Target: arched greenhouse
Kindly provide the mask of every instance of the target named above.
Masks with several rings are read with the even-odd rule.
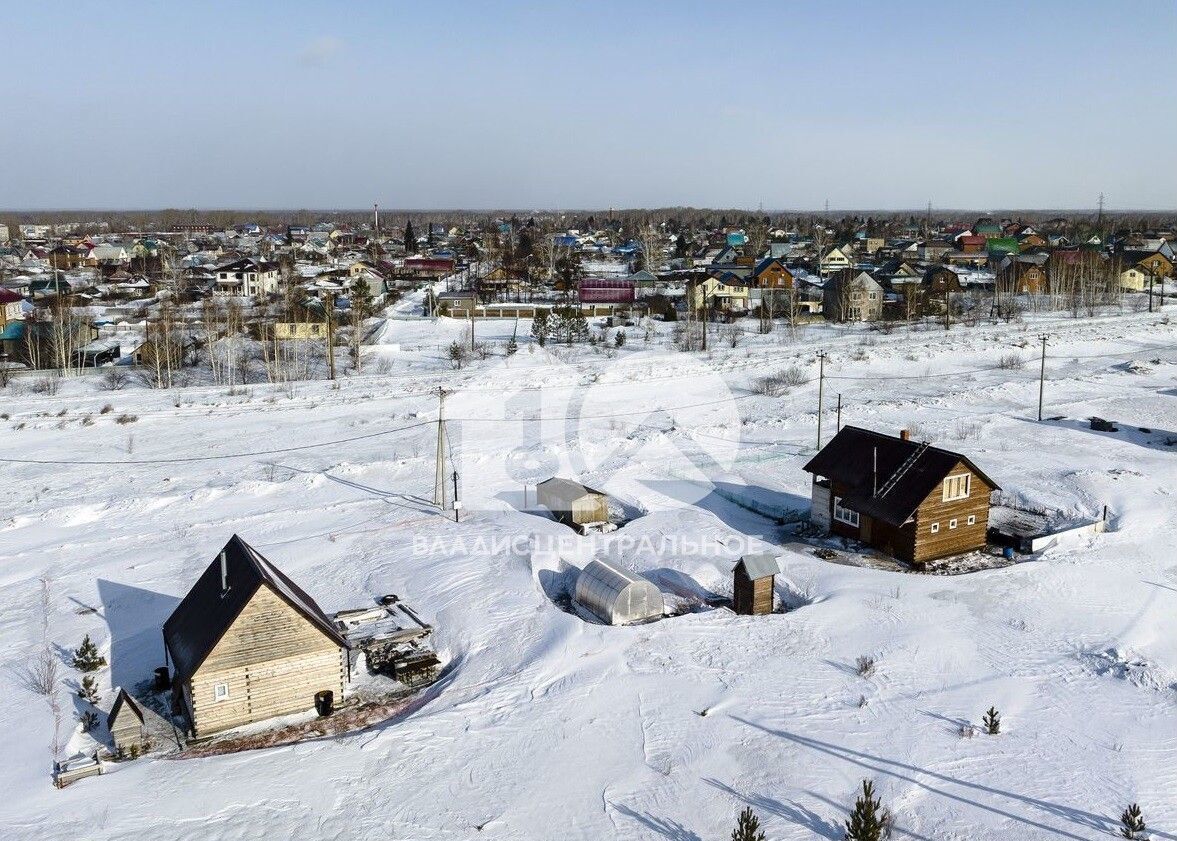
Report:
[[[575,590],[575,601],[607,624],[616,625],[628,624],[662,617],[664,606],[661,591],[650,582],[630,575],[601,561],[593,560],[579,573]]]

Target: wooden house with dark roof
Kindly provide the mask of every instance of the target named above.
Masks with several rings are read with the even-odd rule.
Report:
[[[314,600],[258,552],[234,534],[163,625],[164,642],[173,672],[173,698],[189,719],[193,735],[200,737],[256,721],[315,708],[315,694],[326,689],[342,697],[347,662],[345,638]]]
[[[991,492],[1000,487],[965,456],[910,439],[905,431],[895,436],[846,425],[803,469],[813,475],[811,521],[835,535],[855,539],[908,563],[922,563],[983,548],[986,542]]]

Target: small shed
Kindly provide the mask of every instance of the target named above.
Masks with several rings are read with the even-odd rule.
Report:
[[[120,688],[107,719],[107,724],[116,753],[123,754],[143,749],[147,741],[143,711],[125,689]]]
[[[734,609],[737,614],[746,615],[760,615],[772,613],[774,606],[773,596],[775,575],[780,571],[775,556],[765,553],[743,556],[735,566],[733,574]]]
[[[604,492],[590,488],[572,480],[559,477],[553,477],[537,484],[537,500],[551,511],[557,520],[569,526],[583,531],[588,527],[605,525],[609,522],[608,497]]]
[[[630,624],[662,617],[664,607],[662,593],[656,586],[644,579],[638,578],[598,560],[592,560],[578,575],[575,590],[575,602],[608,624],[614,625]]]

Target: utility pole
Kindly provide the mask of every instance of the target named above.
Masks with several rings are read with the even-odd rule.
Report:
[[[702,330],[702,351],[707,352],[708,324],[708,312],[706,288],[704,286],[703,295]]]
[[[327,322],[327,357],[329,372],[329,379],[333,381],[336,379],[335,354],[334,347],[334,325],[335,293],[331,291],[328,295]]]
[[[824,392],[824,362],[827,354],[823,350],[818,352],[819,366],[819,388],[817,418],[817,450],[820,451],[822,444],[822,415]]]
[[[840,432],[841,424],[842,396],[839,392],[837,398],[837,408],[836,433]]]
[[[1149,280],[1148,312],[1153,314],[1153,292],[1155,276],[1150,271]]]
[[[1042,344],[1040,371],[1040,382],[1038,406],[1038,420],[1040,423],[1043,419],[1044,378],[1045,374],[1045,365],[1047,342],[1048,337],[1045,333],[1039,337]]]
[[[454,495],[453,500],[453,509],[455,522],[459,522],[459,518],[461,506],[461,502],[459,498],[458,485],[458,474],[456,470],[452,472],[453,490]]]
[[[945,281],[944,320],[945,331],[950,330],[950,284],[946,279]]]
[[[446,463],[447,442],[444,415],[444,400],[446,393],[443,388],[439,388],[439,415],[437,433],[437,448],[434,496],[433,501],[442,511],[446,509],[448,502]]]

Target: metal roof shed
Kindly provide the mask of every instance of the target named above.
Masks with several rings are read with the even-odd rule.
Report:
[[[575,591],[575,601],[606,623],[612,625],[628,624],[662,617],[664,605],[661,591],[650,582],[630,575],[601,561],[593,560],[578,575]]]

